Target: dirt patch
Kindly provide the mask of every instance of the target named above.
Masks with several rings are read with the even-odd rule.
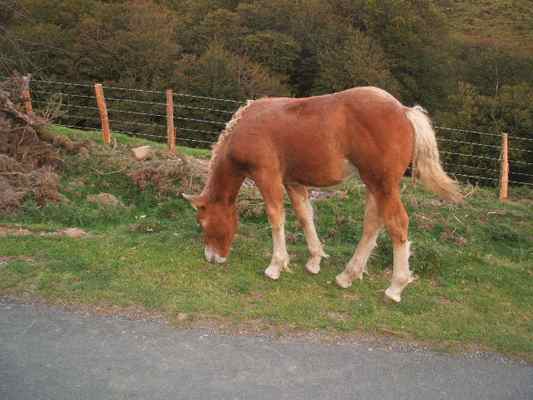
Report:
[[[81,229],[77,228],[68,228],[57,232],[58,235],[64,236],[72,238],[81,238],[87,236],[87,232]]]
[[[0,266],[7,264],[8,262],[15,261],[22,261],[29,262],[33,261],[33,258],[28,256],[0,256]]]
[[[15,236],[32,236],[30,235],[39,236],[65,236],[73,238],[79,238],[87,236],[87,232],[79,228],[68,228],[56,231],[34,231],[18,226],[0,225],[0,237]]]
[[[0,237],[11,236],[26,236],[31,235],[34,233],[33,232],[27,229],[17,226],[6,226],[0,225]]]

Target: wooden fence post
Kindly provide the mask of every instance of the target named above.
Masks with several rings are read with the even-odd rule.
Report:
[[[29,114],[33,114],[33,110],[31,98],[30,85],[31,75],[28,75],[23,77],[23,87],[21,97],[22,95],[22,100],[24,104],[25,111]]]
[[[102,84],[95,84],[95,93],[98,107],[100,116],[102,130],[103,140],[105,144],[111,144],[111,133],[108,115],[104,94]]]
[[[167,119],[167,141],[169,150],[172,154],[176,154],[176,130],[174,124],[174,110],[173,97],[173,93],[172,89],[168,89],[166,92]]]
[[[500,187],[499,200],[504,201],[508,199],[508,193],[509,171],[508,148],[508,137],[507,133],[502,133],[502,147],[501,162]]]

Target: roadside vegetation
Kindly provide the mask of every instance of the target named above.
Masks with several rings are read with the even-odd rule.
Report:
[[[96,143],[90,150],[91,157],[65,154],[60,184],[63,201],[40,206],[29,196],[18,211],[0,216],[0,295],[29,300],[42,299],[53,304],[125,309],[132,307],[164,315],[171,323],[188,325],[207,320],[227,326],[243,326],[280,331],[313,331],[337,335],[391,335],[401,339],[422,341],[443,349],[479,348],[493,350],[533,360],[533,195],[530,189],[512,187],[509,202],[499,203],[495,189],[465,185],[466,203],[460,206],[443,203],[406,180],[403,184],[403,199],[411,216],[410,233],[414,253],[411,262],[418,279],[407,288],[400,305],[384,304],[383,294],[391,275],[392,251],[387,235],[382,234],[374,256],[369,263],[370,274],[346,291],[335,286],[335,277],[352,255],[362,227],[364,193],[357,181],[351,181],[321,196],[314,203],[319,233],[331,258],[323,260],[321,274],[312,277],[303,270],[307,254],[304,238],[289,207],[287,227],[292,273],[285,273],[277,283],[264,279],[263,272],[270,259],[271,246],[270,227],[258,201],[243,202],[239,234],[227,266],[210,265],[204,260],[200,232],[193,209],[176,194],[183,182],[176,178],[174,190],[162,195],[151,182],[142,191],[129,175],[98,155],[104,148]],[[89,202],[87,196],[110,192],[120,200],[122,206],[103,206]],[[55,128],[57,134],[98,140],[98,133]],[[88,235],[78,239],[53,233],[72,227],[84,229]],[[145,141],[114,134],[124,151]],[[208,159],[208,151],[182,148],[183,153]]]

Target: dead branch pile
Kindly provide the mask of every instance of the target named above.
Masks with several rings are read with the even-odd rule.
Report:
[[[0,213],[12,211],[19,207],[24,198],[32,193],[37,203],[42,205],[49,201],[60,202],[59,185],[59,177],[56,172],[64,165],[58,149],[62,148],[69,152],[77,152],[82,148],[87,148],[87,143],[74,143],[67,138],[52,135],[47,128],[47,121],[43,118],[25,111],[22,94],[29,86],[29,77],[16,76],[0,82]]]

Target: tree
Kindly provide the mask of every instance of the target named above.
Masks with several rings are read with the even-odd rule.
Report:
[[[243,99],[274,95],[278,96],[289,94],[288,88],[283,85],[279,79],[271,75],[260,65],[251,61],[245,57],[232,54],[219,44],[213,43],[200,57],[188,55],[182,58],[178,63],[178,72],[175,85],[189,92],[204,96],[224,98]]]
[[[322,93],[342,90],[357,86],[377,86],[388,90],[393,93],[397,91],[398,86],[391,73],[387,64],[385,54],[378,44],[362,32],[350,29],[348,36],[343,39],[341,43],[336,46],[328,46],[320,51],[318,57],[321,72],[315,85],[315,92]]]
[[[476,45],[477,46],[464,45],[459,47],[456,51],[455,57],[458,61],[458,71],[462,79],[474,85],[479,89],[481,94],[488,95],[495,95],[503,85],[515,85],[524,82],[533,84],[533,76],[530,71],[533,71],[533,58],[521,55],[513,54],[505,50],[491,47]]]
[[[246,30],[241,24],[241,17],[236,13],[222,8],[212,11],[210,11],[201,22],[198,28],[198,33],[205,50],[211,42],[223,43],[226,48],[236,51],[241,46],[242,36],[246,34]]]
[[[175,20],[173,15],[166,9],[150,1],[138,1],[131,4],[101,4],[94,8],[92,15],[85,16],[81,21],[78,32],[79,38],[76,44],[76,50],[81,58],[78,62],[81,74],[86,75],[92,74],[91,78],[118,82],[126,80],[140,87],[151,87],[154,83],[163,80],[171,74],[174,68],[174,62],[181,52],[175,41]],[[146,30],[147,26],[154,27]]]
[[[368,2],[368,27],[370,35],[380,43],[384,51],[393,76],[400,83],[400,93],[403,101],[409,103],[420,103],[431,109],[445,101],[451,91],[453,79],[452,70],[450,66],[448,28],[441,13],[435,6],[433,2],[425,0],[383,0]]]
[[[300,46],[294,38],[286,34],[273,31],[262,31],[245,36],[242,42],[243,53],[248,56],[252,60],[267,67],[274,72],[288,76],[295,71],[295,63],[298,58],[300,51]]]

